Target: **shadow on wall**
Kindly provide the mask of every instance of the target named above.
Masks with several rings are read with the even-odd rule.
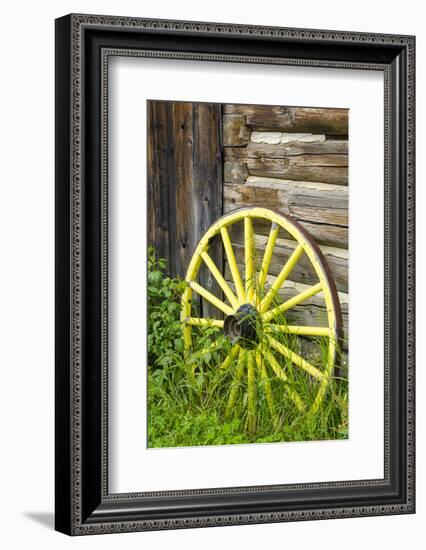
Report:
[[[22,515],[52,530],[54,529],[54,516],[53,512],[26,512]]]

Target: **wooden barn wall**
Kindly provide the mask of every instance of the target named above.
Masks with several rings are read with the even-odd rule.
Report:
[[[202,235],[223,213],[223,191],[222,180],[223,166],[221,140],[221,105],[212,103],[175,102],[169,101],[147,101],[147,130],[148,238],[148,245],[155,247],[158,257],[167,259],[169,275],[184,277],[194,251]],[[200,274],[200,283],[211,292],[217,294],[220,290],[208,269],[203,269]],[[204,300],[200,307],[202,315],[211,316],[216,315],[216,309]],[[211,247],[210,254],[218,266],[222,264],[222,252],[220,247]]]
[[[227,104],[222,106],[223,156],[223,207],[225,212],[241,207],[261,206],[290,215],[304,226],[319,244],[329,264],[337,286],[344,320],[345,336],[348,328],[348,111],[344,109],[325,109],[290,107],[277,107]],[[315,296],[291,310],[289,322],[309,325],[321,323],[326,314],[322,298]],[[292,273],[281,292],[284,298],[290,297],[303,290],[304,286],[317,281],[307,261],[301,261]],[[271,279],[278,274],[285,260],[295,245],[288,235],[277,242],[276,254],[270,270]],[[264,250],[269,228],[269,224],[259,224],[257,228],[257,247],[260,253]],[[243,255],[243,234],[237,230],[233,232],[233,243],[242,269]],[[230,274],[225,264],[225,273]]]
[[[184,277],[192,255],[203,233],[224,213],[240,207],[261,206],[290,215],[304,226],[319,244],[330,266],[338,290],[346,335],[348,323],[348,111],[344,109],[325,109],[160,101],[149,101],[147,105],[148,131],[148,243],[156,248],[158,256],[167,258],[170,274]],[[288,321],[295,324],[315,325],[323,324],[326,313],[322,298],[315,296],[288,312]],[[317,280],[306,259],[301,259],[281,291],[284,298],[295,295]],[[269,276],[272,281],[295,245],[288,234],[278,240]],[[231,233],[237,259],[243,269],[243,234],[236,226]],[[255,224],[257,249],[262,255],[269,230],[269,224]],[[209,271],[205,268],[200,275],[200,283],[216,295],[221,293]],[[210,252],[218,266],[223,265],[224,274],[230,276],[219,247],[212,243]],[[218,316],[214,307],[201,301],[202,315]]]

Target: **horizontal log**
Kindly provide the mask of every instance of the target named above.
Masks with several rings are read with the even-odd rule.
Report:
[[[222,117],[223,127],[222,125],[223,133],[223,144],[226,146],[239,146],[239,147],[247,145],[250,139],[250,131],[246,124],[246,119],[245,115],[225,115]]]
[[[289,167],[294,166],[294,167],[299,166],[300,168],[307,167],[348,167],[348,159],[347,155],[341,154],[304,154],[286,155],[281,151],[273,158],[269,157],[265,154],[262,153],[262,149],[269,146],[259,145],[261,146],[255,146],[254,151],[250,150],[248,152],[247,163],[253,162],[253,166],[257,166],[259,164],[254,162],[260,160],[261,164],[269,160],[273,161],[277,160],[281,161],[279,164]],[[286,146],[280,146],[284,149]]]
[[[224,156],[225,160],[238,161],[245,161],[249,158],[285,158],[289,156],[314,155],[325,155],[330,154],[346,156],[342,161],[346,164],[340,164],[348,167],[348,161],[347,157],[348,151],[348,142],[345,140],[327,140],[320,143],[303,143],[281,144],[270,144],[249,142],[247,147],[224,147]]]
[[[348,166],[348,160],[347,156],[348,150],[348,142],[345,140],[327,140],[320,143],[300,143],[272,145],[261,143],[248,142],[247,149],[247,158],[285,158],[289,156],[293,156],[312,155],[312,158],[307,157],[306,162],[311,163],[315,161],[328,162],[328,165],[339,166]],[[335,155],[331,158],[323,157],[320,155]],[[316,155],[320,156],[319,160]]]
[[[250,141],[257,143],[274,144],[298,142],[304,143],[321,142],[325,141],[326,137],[324,134],[300,133],[267,132],[251,131]]]
[[[348,228],[339,226],[336,226],[319,223],[311,223],[299,220],[299,224],[307,230],[314,238],[318,244],[347,249],[348,247]],[[264,221],[261,223],[257,224],[257,231],[259,234],[268,235],[270,230],[270,222]],[[225,213],[233,210],[237,208],[236,203],[225,201],[224,208]]]
[[[334,249],[330,247],[322,247],[322,251],[329,266],[337,289],[339,291],[348,293],[348,256],[347,252],[340,249]],[[277,276],[293,251],[294,251],[297,242],[286,239],[277,239],[269,270],[270,276]],[[308,257],[304,253],[289,275],[289,279],[296,282],[310,285],[318,283],[319,279]],[[244,232],[235,224],[230,231],[237,262],[242,266],[244,265]],[[265,249],[268,236],[256,235],[255,240],[256,244],[255,251],[257,270],[259,270]]]
[[[344,249],[348,249],[348,227],[330,225],[323,223],[308,222],[303,220],[297,220],[314,238],[318,244],[327,245]],[[226,213],[237,208],[251,206],[250,204],[242,204],[238,201],[238,197],[231,197],[232,192],[228,191],[233,186],[225,186],[226,190],[224,198],[224,212]],[[265,220],[257,225],[257,231],[261,234],[268,235],[270,228],[270,223]]]
[[[279,213],[289,214],[297,220],[348,227],[348,187],[313,182],[298,182],[286,180],[280,180],[273,178],[262,178],[248,177],[246,183],[232,185],[224,184],[224,207],[226,211],[246,206],[259,206],[271,209]]]
[[[348,135],[348,109],[292,107],[261,105],[247,105],[225,104],[223,107],[223,114],[245,114],[247,118],[247,125],[256,129],[277,130],[283,132],[293,132],[342,135]]]
[[[327,223],[327,224],[347,227],[348,221],[348,212],[345,210],[339,211],[333,211],[328,208],[323,208],[312,206],[304,206],[294,205],[290,208],[292,216],[296,219],[315,219],[322,223]]]
[[[347,227],[337,226],[332,225],[311,223],[299,219],[299,222],[315,239],[318,244],[341,248],[347,250],[349,245],[349,231]]]
[[[348,176],[347,159],[342,155],[302,155],[300,156],[288,157],[281,159],[261,158],[248,158],[246,164],[249,174],[257,176],[304,181],[319,182],[348,186]]]

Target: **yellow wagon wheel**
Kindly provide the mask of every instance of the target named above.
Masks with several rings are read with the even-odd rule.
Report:
[[[330,270],[322,253],[312,238],[303,227],[289,217],[264,208],[241,208],[226,214],[211,226],[201,239],[191,259],[186,276],[187,286],[182,297],[181,320],[183,327],[185,349],[189,352],[192,345],[192,327],[214,326],[222,329],[231,342],[230,351],[221,366],[224,370],[237,363],[229,393],[227,411],[231,411],[238,397],[241,382],[245,374],[247,385],[248,426],[251,431],[255,430],[256,400],[256,376],[262,380],[266,399],[271,415],[276,415],[270,384],[271,375],[281,380],[290,399],[300,412],[307,411],[307,407],[291,383],[290,375],[293,368],[309,378],[309,383],[315,385],[314,398],[308,407],[311,412],[315,412],[323,399],[325,391],[332,375],[342,331],[342,319],[337,292]],[[290,310],[314,295],[322,295],[326,306],[327,318],[323,326],[302,326],[290,325],[285,322],[285,317]],[[279,291],[303,255],[307,257],[319,281],[288,300],[280,301]],[[282,236],[288,234],[298,243],[284,263],[281,270],[272,282],[268,285],[268,275],[277,239],[281,231]],[[315,366],[303,352],[295,351],[284,339],[300,337],[325,341],[325,360],[321,361],[321,366]],[[240,222],[244,225],[244,265],[240,273],[228,229]],[[226,281],[221,271],[209,254],[209,246],[215,237],[222,242],[224,254],[229,265],[232,283]],[[270,222],[270,230],[260,262],[256,263],[254,223],[258,220]],[[223,296],[216,296],[196,281],[203,262],[209,270],[223,292]],[[193,304],[193,292],[214,306],[217,311],[217,318],[198,317]]]

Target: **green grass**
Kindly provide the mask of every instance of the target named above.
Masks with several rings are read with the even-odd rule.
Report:
[[[181,327],[179,319],[180,297],[186,283],[165,276],[165,262],[156,260],[151,250],[148,277],[149,310],[148,345],[149,350],[148,385],[148,447],[166,447],[341,439],[348,437],[348,378],[347,367],[341,367],[338,378],[332,377],[318,410],[314,414],[309,410],[318,392],[318,382],[279,354],[275,355],[288,378],[285,382],[277,377],[270,365],[264,361],[264,374],[254,364],[253,383],[249,389],[246,363],[240,380],[236,375],[239,360],[232,361],[225,370],[220,368],[232,345],[219,329],[211,327],[193,330],[193,346],[189,356],[184,353]],[[281,343],[306,358],[305,340],[276,331],[274,335]],[[315,354],[310,350],[309,361],[322,371],[326,360],[325,339],[319,338],[314,346]],[[262,351],[270,351],[264,327],[257,327],[262,343]],[[304,405],[304,411],[298,410],[291,395],[296,390]],[[229,408],[229,396],[232,389],[235,395],[235,403]],[[283,315],[274,322],[284,325],[286,321]]]
[[[256,405],[256,432],[251,434],[247,427],[247,388],[245,382],[241,383],[240,394],[230,417],[225,414],[231,379],[230,373],[224,373],[212,362],[206,363],[202,371],[197,372],[193,375],[186,372],[187,368],[184,362],[177,358],[175,365],[164,369],[150,369],[148,377],[148,421],[149,447],[163,447],[292,441],[339,439],[347,438],[347,416],[348,398],[347,379],[332,380],[318,411],[314,415],[298,413],[290,399],[286,396],[280,381],[271,377],[270,381],[278,413],[279,423],[273,423],[266,401],[262,380],[257,380]],[[311,400],[313,396],[313,389],[305,381],[306,393],[302,393],[299,386],[299,393],[303,399]],[[230,371],[235,371],[235,365],[231,365]]]

